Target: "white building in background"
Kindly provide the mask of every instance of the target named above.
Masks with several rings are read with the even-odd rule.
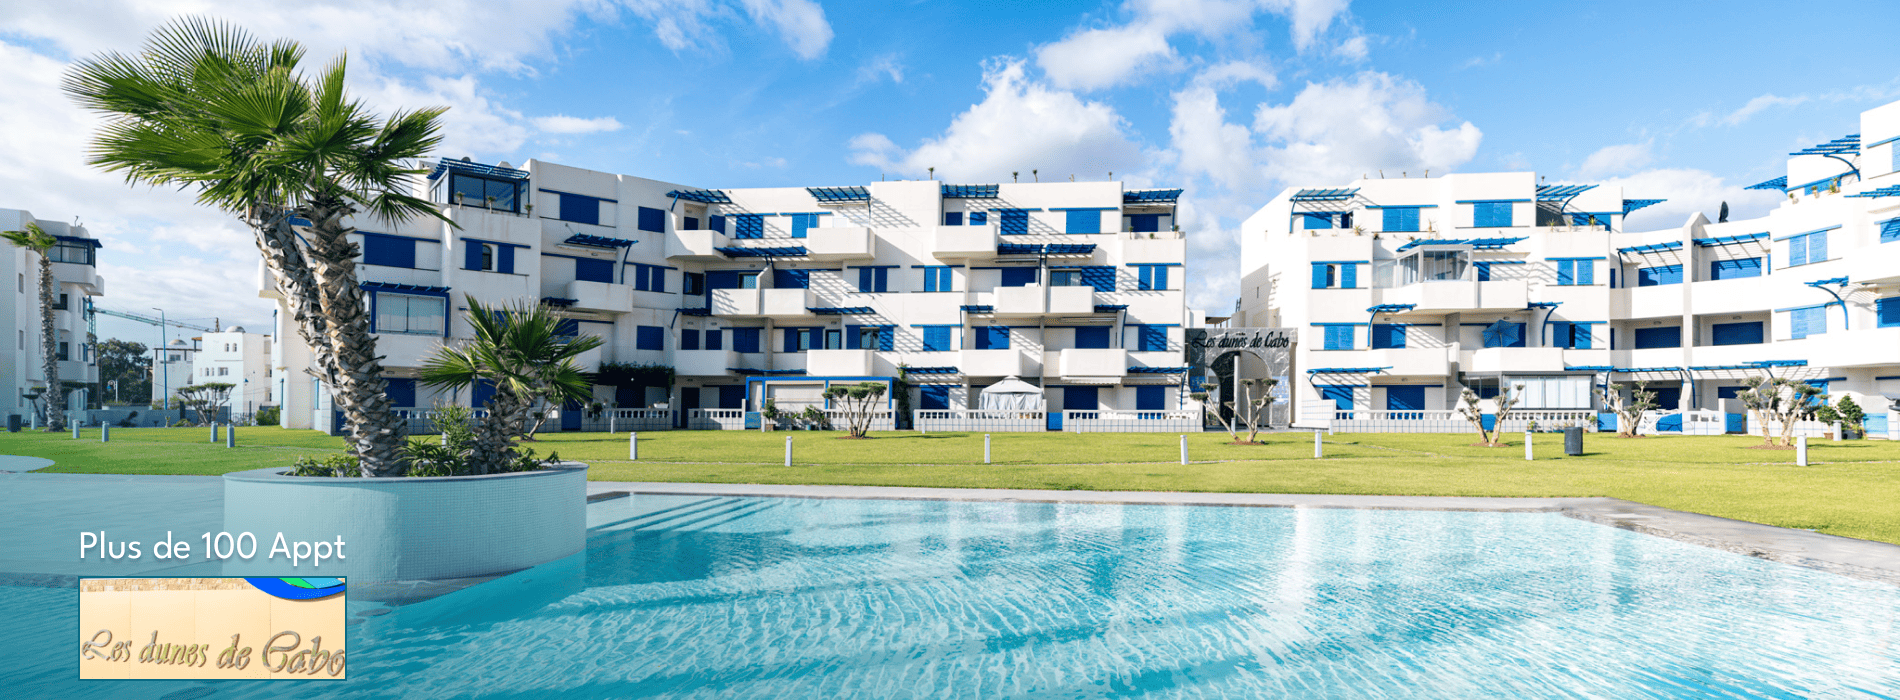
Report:
[[[30,212],[0,208],[0,231],[23,230],[27,223],[37,223],[43,230],[59,238],[59,244],[49,251],[56,286],[55,327],[61,381],[95,384],[99,376],[84,314],[85,297],[104,295],[104,282],[97,272],[97,256],[100,245],[83,226],[35,218]],[[46,388],[42,353],[39,286],[39,260],[37,254],[0,240],[0,275],[7,283],[5,294],[0,294],[0,334],[11,350],[11,360],[0,364],[0,414],[27,416],[32,412],[24,395],[29,392],[43,393]]]
[[[1837,397],[1852,396],[1870,414],[1869,433],[1884,434],[1886,409],[1900,393],[1900,102],[1862,113],[1860,132],[1791,154],[1785,176],[1750,187],[1786,193],[1780,207],[1760,218],[1717,223],[1697,214],[1675,228],[1628,232],[1623,217],[1660,200],[1599,184],[1545,184],[1532,173],[1464,174],[1433,178],[1375,179],[1286,191],[1244,223],[1242,325],[1285,325],[1303,330],[1295,358],[1296,399],[1320,417],[1334,411],[1422,411],[1452,409],[1463,388],[1494,396],[1500,385],[1526,384],[1520,406],[1530,409],[1596,411],[1591,387],[1647,380],[1664,409],[1724,411],[1746,377],[1773,374],[1805,380]]]
[[[196,383],[194,361],[201,349],[196,339],[177,338],[167,344],[164,351],[153,365],[152,391],[151,406],[163,406],[178,389]]]
[[[276,384],[274,369],[272,365],[273,344],[271,335],[247,332],[241,326],[229,326],[223,332],[203,334],[198,340],[200,344],[191,370],[192,384],[225,383],[233,384],[229,405],[234,415],[248,415],[265,406],[275,404]]]
[[[1014,375],[1042,388],[1056,428],[1062,410],[1162,410],[1184,406],[1182,329],[1201,320],[1185,307],[1184,241],[1173,223],[1178,190],[1127,191],[1119,181],[951,185],[932,180],[846,186],[708,190],[530,160],[523,170],[447,159],[436,166],[427,193],[460,228],[425,219],[394,226],[358,221],[364,254],[358,273],[369,298],[396,405],[425,408],[440,400],[467,404],[472,397],[437,395],[413,381],[422,359],[443,342],[467,337],[464,294],[491,304],[530,298],[559,306],[578,332],[605,340],[584,362],[665,366],[676,373],[672,386],[596,387],[601,404],[627,408],[694,409],[759,410],[765,399],[791,411],[820,403],[827,384],[889,379],[908,366],[916,410],[973,407],[980,389]],[[288,427],[321,427],[332,417],[302,342],[279,342],[273,360]],[[278,338],[295,338],[287,313],[279,313]],[[263,296],[277,296],[266,270],[260,282]]]

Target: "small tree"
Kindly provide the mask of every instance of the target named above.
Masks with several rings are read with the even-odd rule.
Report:
[[[464,389],[485,381],[494,390],[484,407],[489,412],[475,421],[469,471],[477,475],[506,471],[516,460],[515,443],[529,436],[528,423],[537,401],[545,397],[556,401],[589,399],[593,387],[575,358],[603,343],[599,337],[587,335],[571,337],[561,335],[564,320],[545,304],[523,302],[500,307],[485,306],[471,295],[466,297],[472,339],[439,349],[424,362],[420,375],[421,384],[440,389]]]
[[[1839,415],[1846,429],[1857,432],[1864,430],[1863,424],[1866,416],[1863,409],[1849,396],[1845,396],[1835,405],[1835,410]]]
[[[1496,409],[1493,426],[1489,430],[1483,425],[1483,402],[1474,391],[1467,389],[1463,390],[1460,397],[1462,405],[1456,411],[1465,416],[1480,434],[1482,444],[1489,446],[1502,446],[1498,440],[1504,424],[1517,401],[1517,396],[1523,385],[1519,384],[1500,392],[1494,401]]]
[[[885,395],[888,389],[886,384],[879,382],[862,382],[853,386],[834,386],[827,389],[824,395],[841,408],[845,416],[850,438],[866,438],[875,408]]]
[[[1826,395],[1818,388],[1805,383],[1779,377],[1751,377],[1743,381],[1747,389],[1736,396],[1749,410],[1755,412],[1759,423],[1762,427],[1765,445],[1791,446],[1797,423],[1812,417],[1818,409],[1826,405]],[[1779,441],[1769,432],[1771,423],[1778,423],[1781,427]]]
[[[220,410],[228,404],[231,389],[235,388],[236,384],[215,382],[191,385],[175,390],[176,399],[180,406],[197,414],[199,425],[207,425],[215,421]]]
[[[1659,408],[1655,402],[1656,392],[1647,389],[1647,381],[1636,381],[1627,399],[1615,390],[1592,390],[1618,417],[1618,437],[1635,437],[1642,420],[1647,411]]]
[[[1241,380],[1243,391],[1242,403],[1245,407],[1244,416],[1249,433],[1247,442],[1251,443],[1256,441],[1261,413],[1275,401],[1271,395],[1271,389],[1277,384],[1277,380],[1272,378],[1259,378]],[[1253,398],[1253,392],[1257,387],[1262,393],[1260,398]]]
[[[1213,382],[1208,382],[1201,385],[1203,391],[1193,393],[1190,397],[1201,402],[1204,413],[1210,415],[1230,433],[1230,440],[1238,442],[1236,424],[1221,413],[1218,404],[1209,402],[1214,396],[1220,385]]]

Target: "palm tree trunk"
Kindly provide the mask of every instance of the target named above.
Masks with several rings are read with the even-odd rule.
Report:
[[[39,290],[41,314],[43,373],[47,386],[45,394],[49,430],[58,431],[65,429],[64,389],[60,379],[56,332],[54,320],[54,280],[48,251],[38,251],[39,265]]]

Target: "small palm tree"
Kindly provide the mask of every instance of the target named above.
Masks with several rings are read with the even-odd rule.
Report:
[[[414,177],[425,172],[408,166],[438,145],[442,107],[377,117],[344,93],[345,61],[341,56],[314,76],[297,71],[305,49],[290,39],[265,44],[242,30],[211,19],[187,17],[156,29],[140,52],[128,55],[110,51],[74,62],[62,88],[83,107],[104,115],[105,123],[95,135],[88,163],[111,172],[123,172],[130,183],[195,188],[198,202],[232,213],[254,231],[256,242],[324,382],[349,423],[349,448],[365,476],[400,476],[403,421],[393,414],[364,298],[354,271],[360,248],[346,237],[354,229],[343,222],[362,212],[391,223],[419,216],[446,217],[424,199],[412,195]]]
[[[2,232],[1,236],[16,246],[35,251],[39,264],[38,286],[40,301],[41,339],[43,375],[47,386],[45,402],[48,430],[63,431],[65,422],[57,352],[56,331],[54,321],[54,280],[48,251],[58,243],[58,239],[45,231],[36,223],[28,222],[23,230]]]
[[[555,402],[587,399],[592,397],[591,376],[580,367],[577,356],[602,345],[599,336],[563,336],[563,319],[545,304],[523,302],[497,307],[484,306],[471,295],[466,297],[467,318],[473,330],[472,339],[439,348],[423,365],[419,376],[422,384],[439,389],[465,389],[484,381],[493,387],[493,394],[483,406],[488,412],[475,421],[470,467],[476,474],[498,473],[514,458],[514,446],[529,434],[529,416],[542,398]]]

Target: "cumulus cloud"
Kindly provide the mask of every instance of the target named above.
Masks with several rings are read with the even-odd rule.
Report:
[[[531,119],[534,126],[542,132],[556,134],[581,134],[618,131],[624,126],[614,117],[581,118],[564,115],[543,116]]]
[[[1253,132],[1263,145],[1261,163],[1283,181],[1294,183],[1346,181],[1376,169],[1422,172],[1430,169],[1445,173],[1473,158],[1482,139],[1482,131],[1468,121],[1451,126],[1449,112],[1429,99],[1422,85],[1380,72],[1362,72],[1349,78],[1309,84],[1285,105],[1261,105],[1254,117]]]
[[[1593,179],[1630,172],[1638,169],[1653,161],[1649,142],[1606,146],[1588,156],[1578,171],[1579,176],[1588,179]]]
[[[1054,85],[1070,89],[1092,90],[1113,86],[1131,77],[1141,68],[1173,60],[1176,56],[1168,43],[1166,31],[1155,22],[1138,25],[1086,30],[1054,43],[1040,47],[1035,51],[1038,64]]]
[[[1729,203],[1732,221],[1764,216],[1778,205],[1783,197],[1775,192],[1745,190],[1746,182],[1731,183],[1707,171],[1682,168],[1658,168],[1604,180],[1604,184],[1621,186],[1625,197],[1633,199],[1666,198],[1664,202],[1639,210],[1628,217],[1622,228],[1631,232],[1682,226],[1694,213],[1702,213],[1711,221],[1716,221],[1721,202]]]
[[[1186,64],[1169,43],[1173,37],[1184,34],[1219,40],[1252,29],[1255,14],[1265,11],[1287,17],[1296,49],[1306,51],[1347,8],[1348,0],[1132,0],[1122,9],[1131,16],[1127,23],[1076,30],[1060,40],[1035,48],[1035,62],[1054,87],[1090,91],[1128,83],[1148,72],[1179,69]],[[1363,60],[1367,52],[1366,38],[1355,34],[1333,47],[1332,54],[1349,61]]]
[[[860,134],[849,141],[849,162],[874,166],[900,174],[921,175],[934,167],[938,176],[960,179],[999,181],[1013,171],[1025,173],[1035,168],[1053,180],[1071,174],[1104,177],[1108,171],[1132,171],[1144,162],[1139,146],[1131,139],[1126,121],[1110,105],[1086,100],[1027,78],[1022,61],[1000,61],[985,67],[985,99],[954,118],[942,135],[931,138],[907,152],[881,133]]]
[[[711,45],[721,45],[720,27],[738,20],[741,8],[754,24],[776,31],[791,50],[802,59],[811,60],[823,55],[834,35],[821,7],[810,0],[740,0],[736,4],[714,0],[622,0],[620,4],[632,15],[651,25],[656,38],[667,48],[676,52]]]
[[[833,37],[833,32],[825,17],[822,7],[810,0],[742,0],[749,14],[760,24],[773,27],[800,58],[810,60],[822,56]]]

